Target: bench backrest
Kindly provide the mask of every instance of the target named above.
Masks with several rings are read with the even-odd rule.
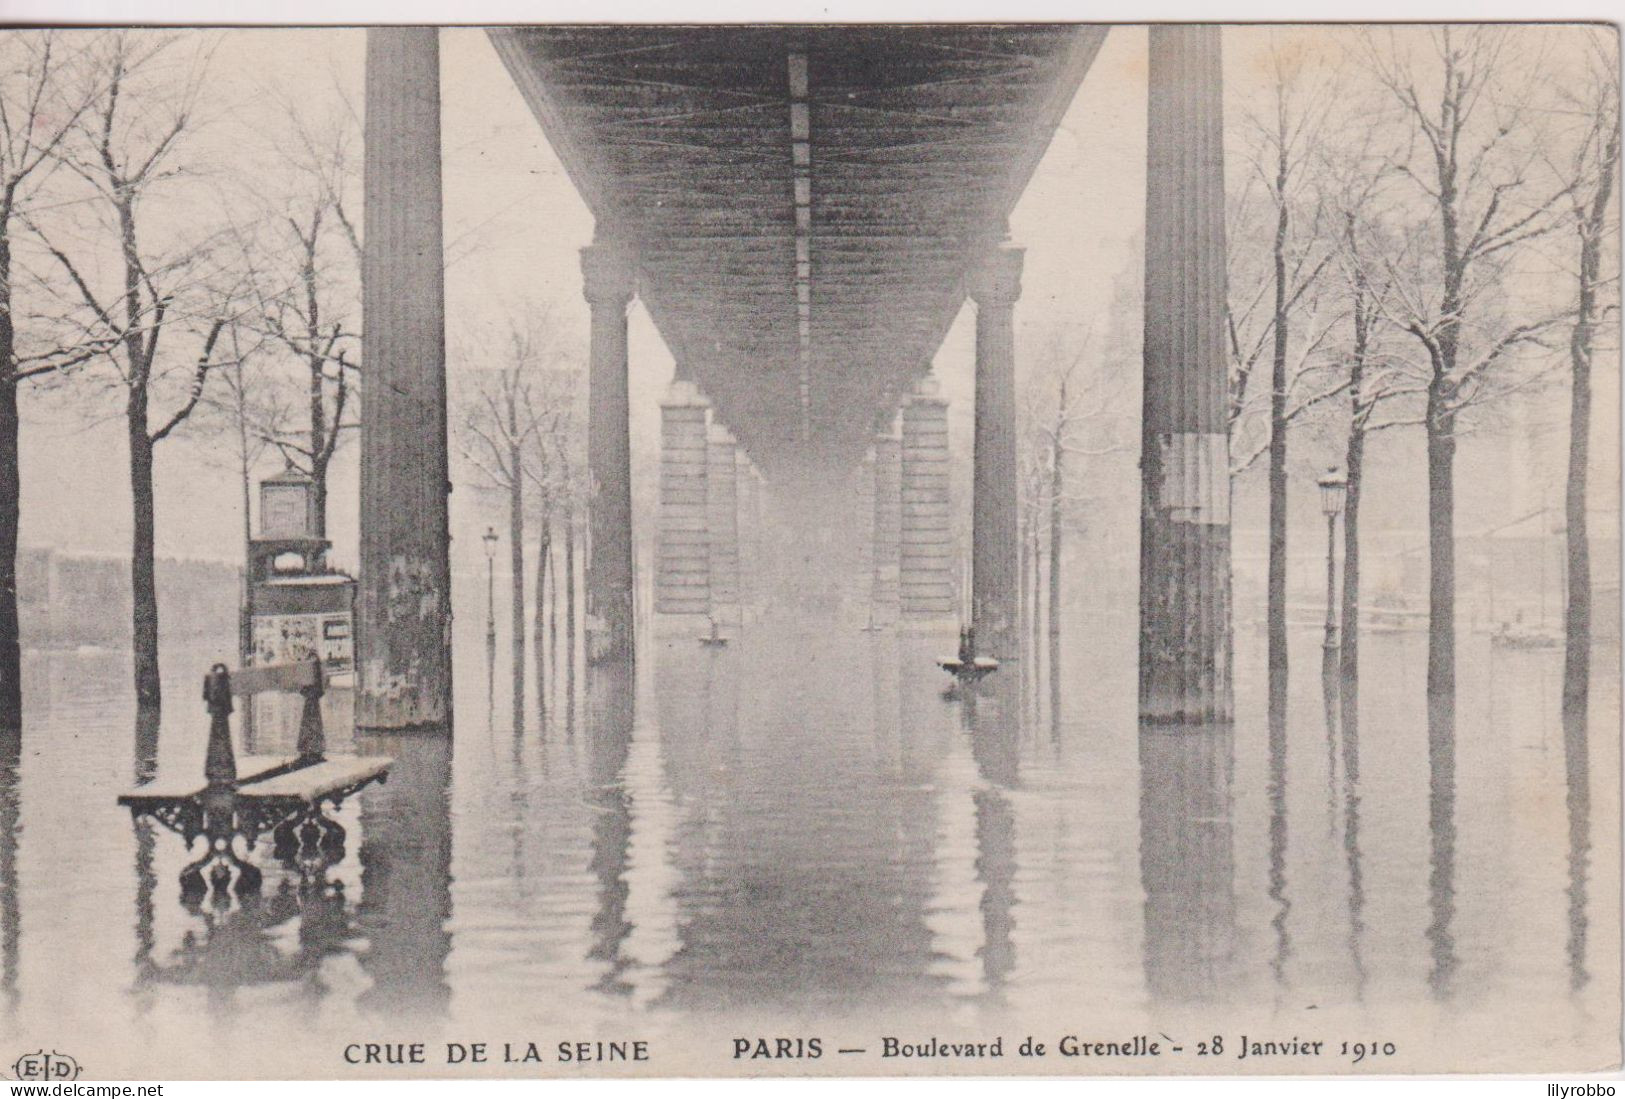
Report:
[[[290,663],[244,667],[231,672],[232,693],[237,696],[244,697],[264,692],[295,692],[318,683],[318,677],[322,675],[321,665],[314,661],[300,661]]]

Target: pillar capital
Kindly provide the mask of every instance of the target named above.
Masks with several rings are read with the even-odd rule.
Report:
[[[626,242],[618,240],[600,240],[580,250],[584,297],[593,305],[619,305],[624,309],[636,292],[636,257],[634,249]]]
[[[989,249],[983,258],[966,275],[966,290],[980,307],[1013,305],[1020,297],[1025,248],[1001,244]]]
[[[709,403],[695,382],[684,378],[675,378],[659,402],[661,408],[708,407]]]
[[[915,381],[912,386],[905,404],[915,404],[932,403],[946,405],[947,399],[941,396],[941,384],[933,375],[928,372]]]

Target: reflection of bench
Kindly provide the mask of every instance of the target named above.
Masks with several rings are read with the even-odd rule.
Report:
[[[326,682],[320,660],[247,668],[233,676],[218,664],[205,680],[204,697],[212,718],[201,786],[193,771],[184,775],[163,772],[117,799],[137,819],[148,816],[181,835],[189,848],[200,835],[209,840],[204,854],[181,873],[183,896],[200,896],[204,890],[204,871],[213,863],[210,879],[222,894],[236,871],[236,889],[240,894],[258,888],[261,874],[234,851],[233,838],[241,836],[250,851],[264,832],[274,831],[279,855],[292,859],[306,846],[342,851],[343,828],[322,813],[324,807],[337,808],[344,800],[373,781],[385,781],[392,759],[381,757],[326,758],[320,703]],[[239,763],[232,748],[229,720],[233,697],[249,697],[257,693],[295,691],[305,696],[295,757],[248,756]]]

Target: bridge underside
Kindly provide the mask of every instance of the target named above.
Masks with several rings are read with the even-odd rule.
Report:
[[[525,27],[491,31],[491,38],[595,217],[600,237],[631,244],[637,257],[639,294],[677,361],[679,374],[694,381],[764,474],[854,464],[929,362],[965,299],[964,275],[996,241],[1107,32],[1104,27],[1034,26]]]

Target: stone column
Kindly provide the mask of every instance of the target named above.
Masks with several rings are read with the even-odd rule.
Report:
[[[710,611],[710,557],[707,486],[709,461],[707,434],[708,405],[692,382],[680,379],[673,382],[661,404],[661,460],[659,490],[659,532],[656,573],[655,608],[657,615],[682,617],[662,619],[662,632],[694,629],[703,624]]]
[[[1146,722],[1179,723],[1229,722],[1232,718],[1229,482],[1226,354],[1224,350],[1225,265],[1220,33],[1216,26],[1164,25],[1150,28],[1142,467],[1140,713]]]
[[[977,303],[973,480],[972,575],[972,618],[978,652],[1009,661],[1019,656],[1018,613],[1020,559],[1013,308],[1019,296],[1024,250],[1000,245],[970,277],[966,288]]]
[[[874,438],[874,506],[873,539],[874,586],[873,597],[876,625],[895,625],[899,616],[899,603],[901,500],[901,438],[894,423],[888,423],[886,429]]]
[[[586,658],[590,665],[633,661],[635,642],[634,587],[629,420],[627,310],[636,286],[636,264],[631,248],[621,241],[601,240],[581,250],[584,295],[590,306],[589,395],[587,438],[591,491],[586,569]]]
[[[873,452],[867,452],[853,468],[848,478],[849,498],[853,503],[853,514],[849,525],[853,540],[850,574],[845,583],[846,603],[856,626],[862,626],[873,621],[874,560],[873,543],[874,487]]]
[[[952,582],[954,559],[950,507],[947,401],[938,395],[940,389],[936,380],[926,376],[903,406],[900,448],[900,538],[899,583],[901,617],[918,622],[950,623],[954,617]]]
[[[713,424],[708,440],[708,468],[706,478],[710,614],[720,624],[738,624],[741,620],[740,575],[741,570],[737,454],[736,440],[727,428],[720,424]]]
[[[435,28],[390,27],[367,31],[364,151],[363,345],[369,380],[361,396],[360,479],[360,581],[357,602],[357,725],[370,728],[451,727],[451,628],[442,225],[438,37]]]

